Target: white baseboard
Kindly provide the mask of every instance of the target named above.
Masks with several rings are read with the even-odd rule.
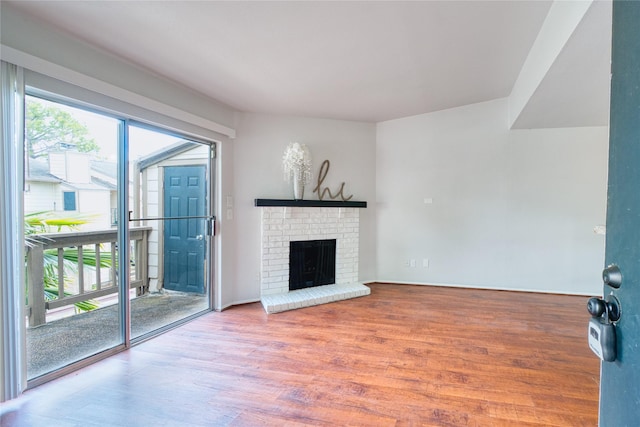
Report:
[[[411,285],[425,286],[448,287],[490,290],[522,292],[552,294],[569,295],[582,296],[599,296],[590,293],[561,290],[547,290],[523,288],[501,287],[494,287],[479,285],[456,284],[444,283],[409,282],[403,281],[379,280],[374,281],[366,281],[362,283],[367,284],[375,283],[388,284]]]
[[[216,311],[224,311],[224,310],[233,306],[246,304],[260,302],[260,298],[256,298],[258,299],[252,299],[242,300],[230,302],[226,304],[221,306],[220,308],[216,308]]]
[[[585,296],[598,296],[602,297],[602,294],[595,294],[580,292],[571,292],[564,290],[546,290],[523,288],[501,287],[492,287],[480,285],[455,284],[447,283],[415,282],[388,280],[366,280],[358,282],[366,285],[376,283],[383,284],[406,285],[428,286],[439,287],[447,287],[488,290],[521,292],[564,295]],[[260,302],[260,298],[250,299],[230,302],[215,311],[222,311],[233,306],[246,304]]]

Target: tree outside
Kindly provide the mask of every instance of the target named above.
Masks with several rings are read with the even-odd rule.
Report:
[[[25,155],[29,169],[29,159],[47,159],[51,151],[73,151],[96,154],[101,150],[87,126],[79,120],[70,112],[51,102],[27,95],[25,106]],[[71,231],[90,221],[90,217],[68,212],[61,214],[51,211],[40,211],[38,212],[26,212],[24,220],[25,243],[28,247],[39,243],[39,233]],[[45,300],[58,299],[58,255],[56,250],[46,250],[44,254],[44,286]],[[77,273],[78,258],[77,249],[67,248],[64,252],[65,283],[69,283]],[[101,268],[110,266],[110,257],[104,257],[96,266],[95,251],[87,247],[83,252],[83,264],[90,268]],[[92,300],[74,304],[77,310],[82,311],[92,310],[98,307],[97,302]]]
[[[31,158],[47,157],[49,151],[70,150],[75,150],[86,153],[99,153],[100,147],[91,136],[86,125],[74,118],[72,114],[58,107],[31,97],[27,97],[26,108],[26,130],[25,134],[26,144],[26,150]]]

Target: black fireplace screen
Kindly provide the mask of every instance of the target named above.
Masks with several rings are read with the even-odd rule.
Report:
[[[289,285],[289,290],[293,290],[336,283],[335,282],[335,275],[336,239],[328,240],[296,241],[290,242]]]

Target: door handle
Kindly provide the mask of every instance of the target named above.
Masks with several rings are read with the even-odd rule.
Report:
[[[203,240],[203,236],[204,235],[200,234],[195,237],[197,241],[198,240]]]

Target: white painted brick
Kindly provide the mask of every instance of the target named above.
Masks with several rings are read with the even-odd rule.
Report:
[[[310,228],[309,224],[303,223],[292,223],[294,224],[290,224],[290,230],[295,232],[300,233],[300,230],[309,230]]]
[[[278,212],[270,212],[267,217],[270,219],[276,219],[280,220],[284,219],[284,215],[282,211]]]
[[[268,240],[262,247],[269,250],[280,249],[284,247],[284,241],[282,240],[276,241],[272,240]]]
[[[278,274],[278,271],[285,271],[282,266],[283,265],[264,265],[263,267],[263,271],[268,272],[273,276],[273,275]],[[288,267],[286,271],[288,272]]]
[[[359,243],[359,209],[351,208],[292,208],[264,207],[262,211],[262,257],[261,262],[262,274],[261,287],[263,295],[275,295],[278,291],[284,295],[289,295],[288,286],[289,274],[288,270],[289,256],[289,242],[328,239],[337,239],[336,266],[336,282],[343,283],[352,283],[357,281]],[[301,305],[292,304],[297,308],[316,303],[320,300],[327,301],[329,297],[314,298]],[[270,312],[285,310],[291,303],[270,306]],[[334,298],[342,299],[343,295]],[[316,288],[308,288],[309,292]]]
[[[285,258],[279,258],[277,259],[268,260],[267,263],[269,267],[273,266],[277,266],[281,268],[284,266],[288,269],[289,260]]]
[[[263,253],[262,256],[262,261],[265,262],[266,262],[277,259],[281,259],[283,257],[278,253],[272,253],[268,251],[266,252],[268,253]]]
[[[278,289],[285,292],[288,291],[288,281],[286,284],[281,281],[276,283],[271,283],[267,284],[267,288],[272,290],[274,289]]]
[[[281,225],[284,223],[283,219],[265,218],[263,216],[262,223],[264,225]]]

